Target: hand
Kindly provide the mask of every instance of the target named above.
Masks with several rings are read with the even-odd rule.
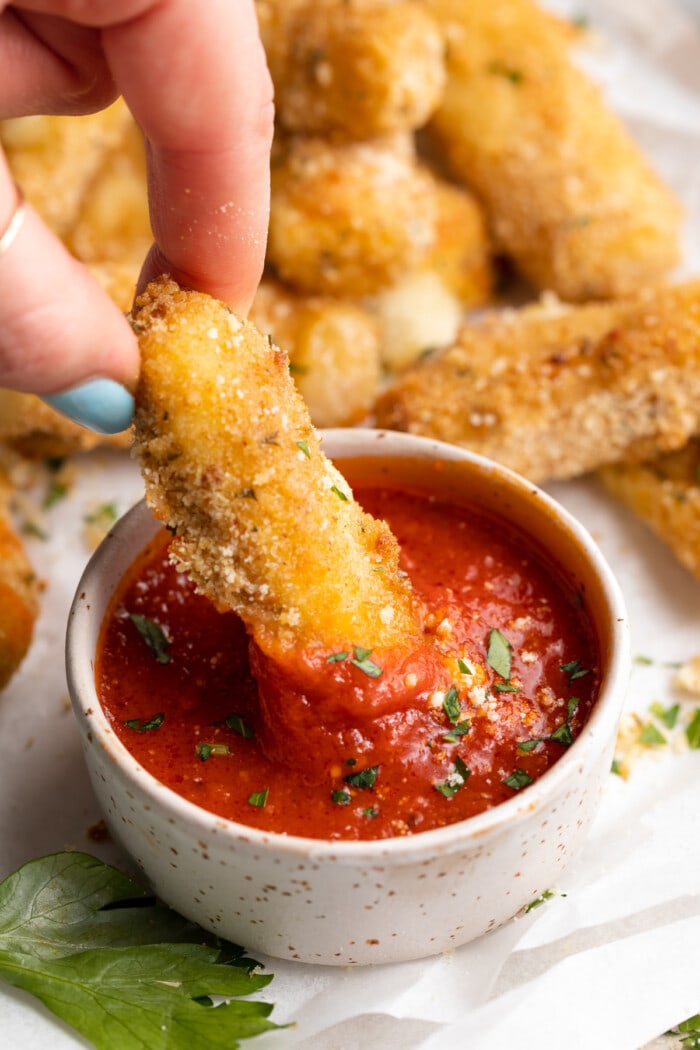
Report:
[[[269,155],[273,123],[272,89],[251,0],[116,0],[24,0],[6,5],[0,0],[0,119],[34,113],[87,113],[103,108],[121,93],[146,137],[151,221],[156,242],[144,264],[140,285],[166,271],[179,282],[222,299],[238,312],[247,312],[263,268],[269,208]],[[99,376],[133,388],[138,372],[138,347],[128,323],[100,287],[28,207],[15,237],[0,257],[0,385],[41,394],[61,392]],[[9,227],[18,201],[5,159],[0,154],[0,235]],[[127,400],[127,391],[110,382],[101,389],[121,391]]]

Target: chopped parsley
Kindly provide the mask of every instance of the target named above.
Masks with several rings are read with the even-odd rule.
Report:
[[[454,770],[444,782],[434,784],[435,789],[446,798],[452,798],[465,784],[470,775],[470,771],[461,756],[457,755],[454,760]]]
[[[508,682],[511,675],[512,655],[511,644],[499,630],[494,628],[489,632],[487,654],[487,662],[495,672]]]
[[[356,646],[353,649],[354,657],[350,662],[356,667],[371,678],[376,678],[380,677],[382,673],[382,669],[369,658],[373,651]]]
[[[252,728],[246,723],[240,715],[232,713],[224,720],[224,724],[245,739],[251,739],[254,735]]]
[[[342,501],[348,501],[348,497],[337,485],[331,486],[331,491]]]
[[[527,904],[524,909],[524,913],[527,914],[539,907],[554,896],[554,891],[550,890],[545,890],[540,896],[534,899]]]
[[[331,663],[335,663],[344,661],[349,655],[349,651],[340,651],[330,655],[326,658],[326,662]]]
[[[305,456],[309,459],[311,458],[311,453],[309,449],[308,444],[306,440],[300,440],[295,443],[297,448],[299,448]]]
[[[457,662],[460,672],[467,675],[473,675],[473,671],[469,664],[463,659],[458,658]]]
[[[586,676],[590,673],[590,668],[583,667],[579,660],[575,659],[567,663],[559,665],[560,669],[567,675],[569,684],[576,679]]]
[[[454,724],[458,722],[461,711],[461,704],[459,698],[458,692],[455,686],[451,685],[445,694],[443,701],[442,707],[450,722]]]
[[[568,720],[555,729],[551,734],[549,739],[566,747],[570,746],[573,742],[574,739],[572,730]]]
[[[367,767],[359,771],[348,774],[343,777],[344,782],[352,786],[359,788],[373,788],[376,781],[379,765],[375,766]]]
[[[373,819],[379,815],[379,809],[375,806],[371,806],[363,809],[362,811],[362,815],[369,819]]]
[[[543,738],[531,738],[517,743],[517,750],[525,753],[533,751],[539,744],[543,742]]]
[[[45,510],[49,509],[66,496],[68,491],[68,485],[55,479],[50,486],[44,499],[42,505]]]
[[[520,790],[533,782],[533,779],[527,772],[520,768],[516,768],[513,773],[502,780],[503,784],[515,791]]]
[[[471,727],[470,719],[466,718],[455,725],[446,733],[442,735],[442,740],[449,743],[456,742],[470,731]]]
[[[643,746],[650,747],[662,746],[667,744],[667,740],[663,733],[659,730],[657,726],[650,722],[643,726],[639,734],[638,740]]]
[[[213,756],[224,756],[230,754],[230,749],[228,744],[222,743],[215,743],[213,744],[201,741],[197,743],[195,750],[197,756],[203,763]]]
[[[48,533],[43,529],[34,521],[27,520],[21,525],[21,530],[24,535],[30,536],[38,539],[44,542],[48,541],[49,537]]]
[[[109,528],[117,519],[118,514],[116,504],[112,502],[100,505],[85,515],[84,518],[85,523],[95,525],[101,528]]]
[[[521,688],[509,682],[500,682],[498,683],[494,683],[492,687],[493,691],[499,693],[513,693],[522,691]]]
[[[675,727],[680,709],[680,704],[675,704],[669,708],[665,709],[662,704],[657,701],[650,704],[650,712],[670,730]]]
[[[251,805],[258,808],[265,808],[267,804],[269,793],[269,789],[265,788],[263,790],[251,793],[247,801]]]
[[[700,749],[700,708],[697,708],[689,724],[686,729],[686,735],[690,749]]]
[[[160,626],[154,621],[139,613],[129,614],[129,618],[134,625],[149,649],[160,664],[170,663],[171,657],[168,651],[171,644]]]
[[[614,758],[611,764],[610,772],[616,775],[621,776],[623,775],[623,765],[620,759]]]
[[[346,788],[333,790],[331,793],[331,799],[334,804],[341,805],[346,805],[350,803],[352,797],[350,793]]]
[[[165,717],[164,712],[160,712],[147,719],[135,719],[125,720],[123,723],[126,727],[136,732],[144,732],[156,730],[163,724]]]

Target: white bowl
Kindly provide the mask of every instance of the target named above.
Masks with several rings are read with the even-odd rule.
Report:
[[[323,450],[341,467],[360,457],[365,477],[401,479],[466,498],[512,521],[544,547],[583,593],[598,638],[602,675],[601,691],[583,731],[548,772],[508,801],[468,820],[406,837],[368,841],[333,842],[265,832],[217,817],[189,802],[161,784],[136,761],[115,735],[99,705],[94,679],[95,652],[102,619],[123,574],[159,527],[142,503],[118,522],[87,566],[72,606],[67,637],[68,682],[92,783],[112,835],[140,866],[158,896],[188,918],[253,952],[311,963],[338,965],[383,963],[424,957],[464,943],[501,924],[554,885],[583,842],[595,814],[611,764],[615,735],[629,673],[629,636],[624,603],[612,573],[588,533],[545,493],[506,469],[461,449],[410,435],[371,430],[351,429],[325,432]]]

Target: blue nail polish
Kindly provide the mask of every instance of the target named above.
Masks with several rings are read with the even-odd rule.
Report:
[[[100,434],[114,434],[127,429],[133,419],[134,401],[132,396],[124,387],[112,380],[102,378],[92,380],[58,394],[47,395],[42,398],[47,404],[72,420]]]

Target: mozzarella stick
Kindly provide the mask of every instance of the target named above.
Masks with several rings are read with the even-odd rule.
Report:
[[[353,139],[362,139],[388,132],[414,129],[424,124],[436,106],[444,88],[445,77],[443,36],[434,19],[415,2],[403,0],[388,5],[384,0],[363,0],[291,3],[258,2],[262,34],[275,86],[277,116],[281,124],[290,131],[324,135],[340,134]]]
[[[508,311],[477,324],[464,325],[455,344],[403,374],[379,399],[376,409],[377,425],[442,439],[484,454],[538,482],[572,477],[613,461],[640,461],[680,447],[700,428],[700,281],[646,292],[629,301],[576,307],[540,306]]]
[[[270,279],[264,279],[260,285],[250,312],[250,320],[265,333],[269,333],[277,344],[285,347],[290,357],[290,368],[296,384],[306,403],[314,426],[327,427],[350,425],[364,419],[373,403],[380,378],[380,351],[378,322],[366,309],[349,301],[325,296],[302,296]]]
[[[21,542],[13,527],[7,504],[10,486],[4,475],[0,474],[0,691],[4,688],[19,667],[30,645],[39,606],[39,583]]]
[[[418,166],[403,136],[393,136],[365,142],[334,143],[318,138],[294,138],[288,143],[285,155],[272,166],[272,190],[268,258],[281,280],[303,292],[355,297],[369,295],[393,283],[400,276],[421,265],[436,242],[437,201],[433,179]]]
[[[669,548],[681,564],[700,581],[700,438],[695,437],[681,450],[662,455],[653,460],[638,464],[614,464],[600,469],[599,476],[606,489],[628,506]]]
[[[142,370],[137,396],[134,449],[142,467],[148,500],[156,515],[173,533],[171,551],[205,594],[221,605],[236,610],[262,650],[322,646],[332,652],[355,645],[378,650],[410,645],[421,633],[410,585],[398,571],[399,548],[387,525],[362,512],[344,478],[325,457],[303,401],[290,375],[287,356],[254,326],[237,318],[225,305],[202,294],[184,291],[164,277],[138,298],[133,318],[142,351]]]
[[[609,109],[599,89],[576,66],[561,28],[531,0],[422,0],[442,27],[446,37],[448,78],[443,98],[429,126],[437,150],[454,174],[474,190],[484,203],[498,247],[511,257],[523,275],[536,286],[573,302],[633,294],[640,287],[656,282],[678,262],[680,209],[670,190],[660,181],[619,119]]]

